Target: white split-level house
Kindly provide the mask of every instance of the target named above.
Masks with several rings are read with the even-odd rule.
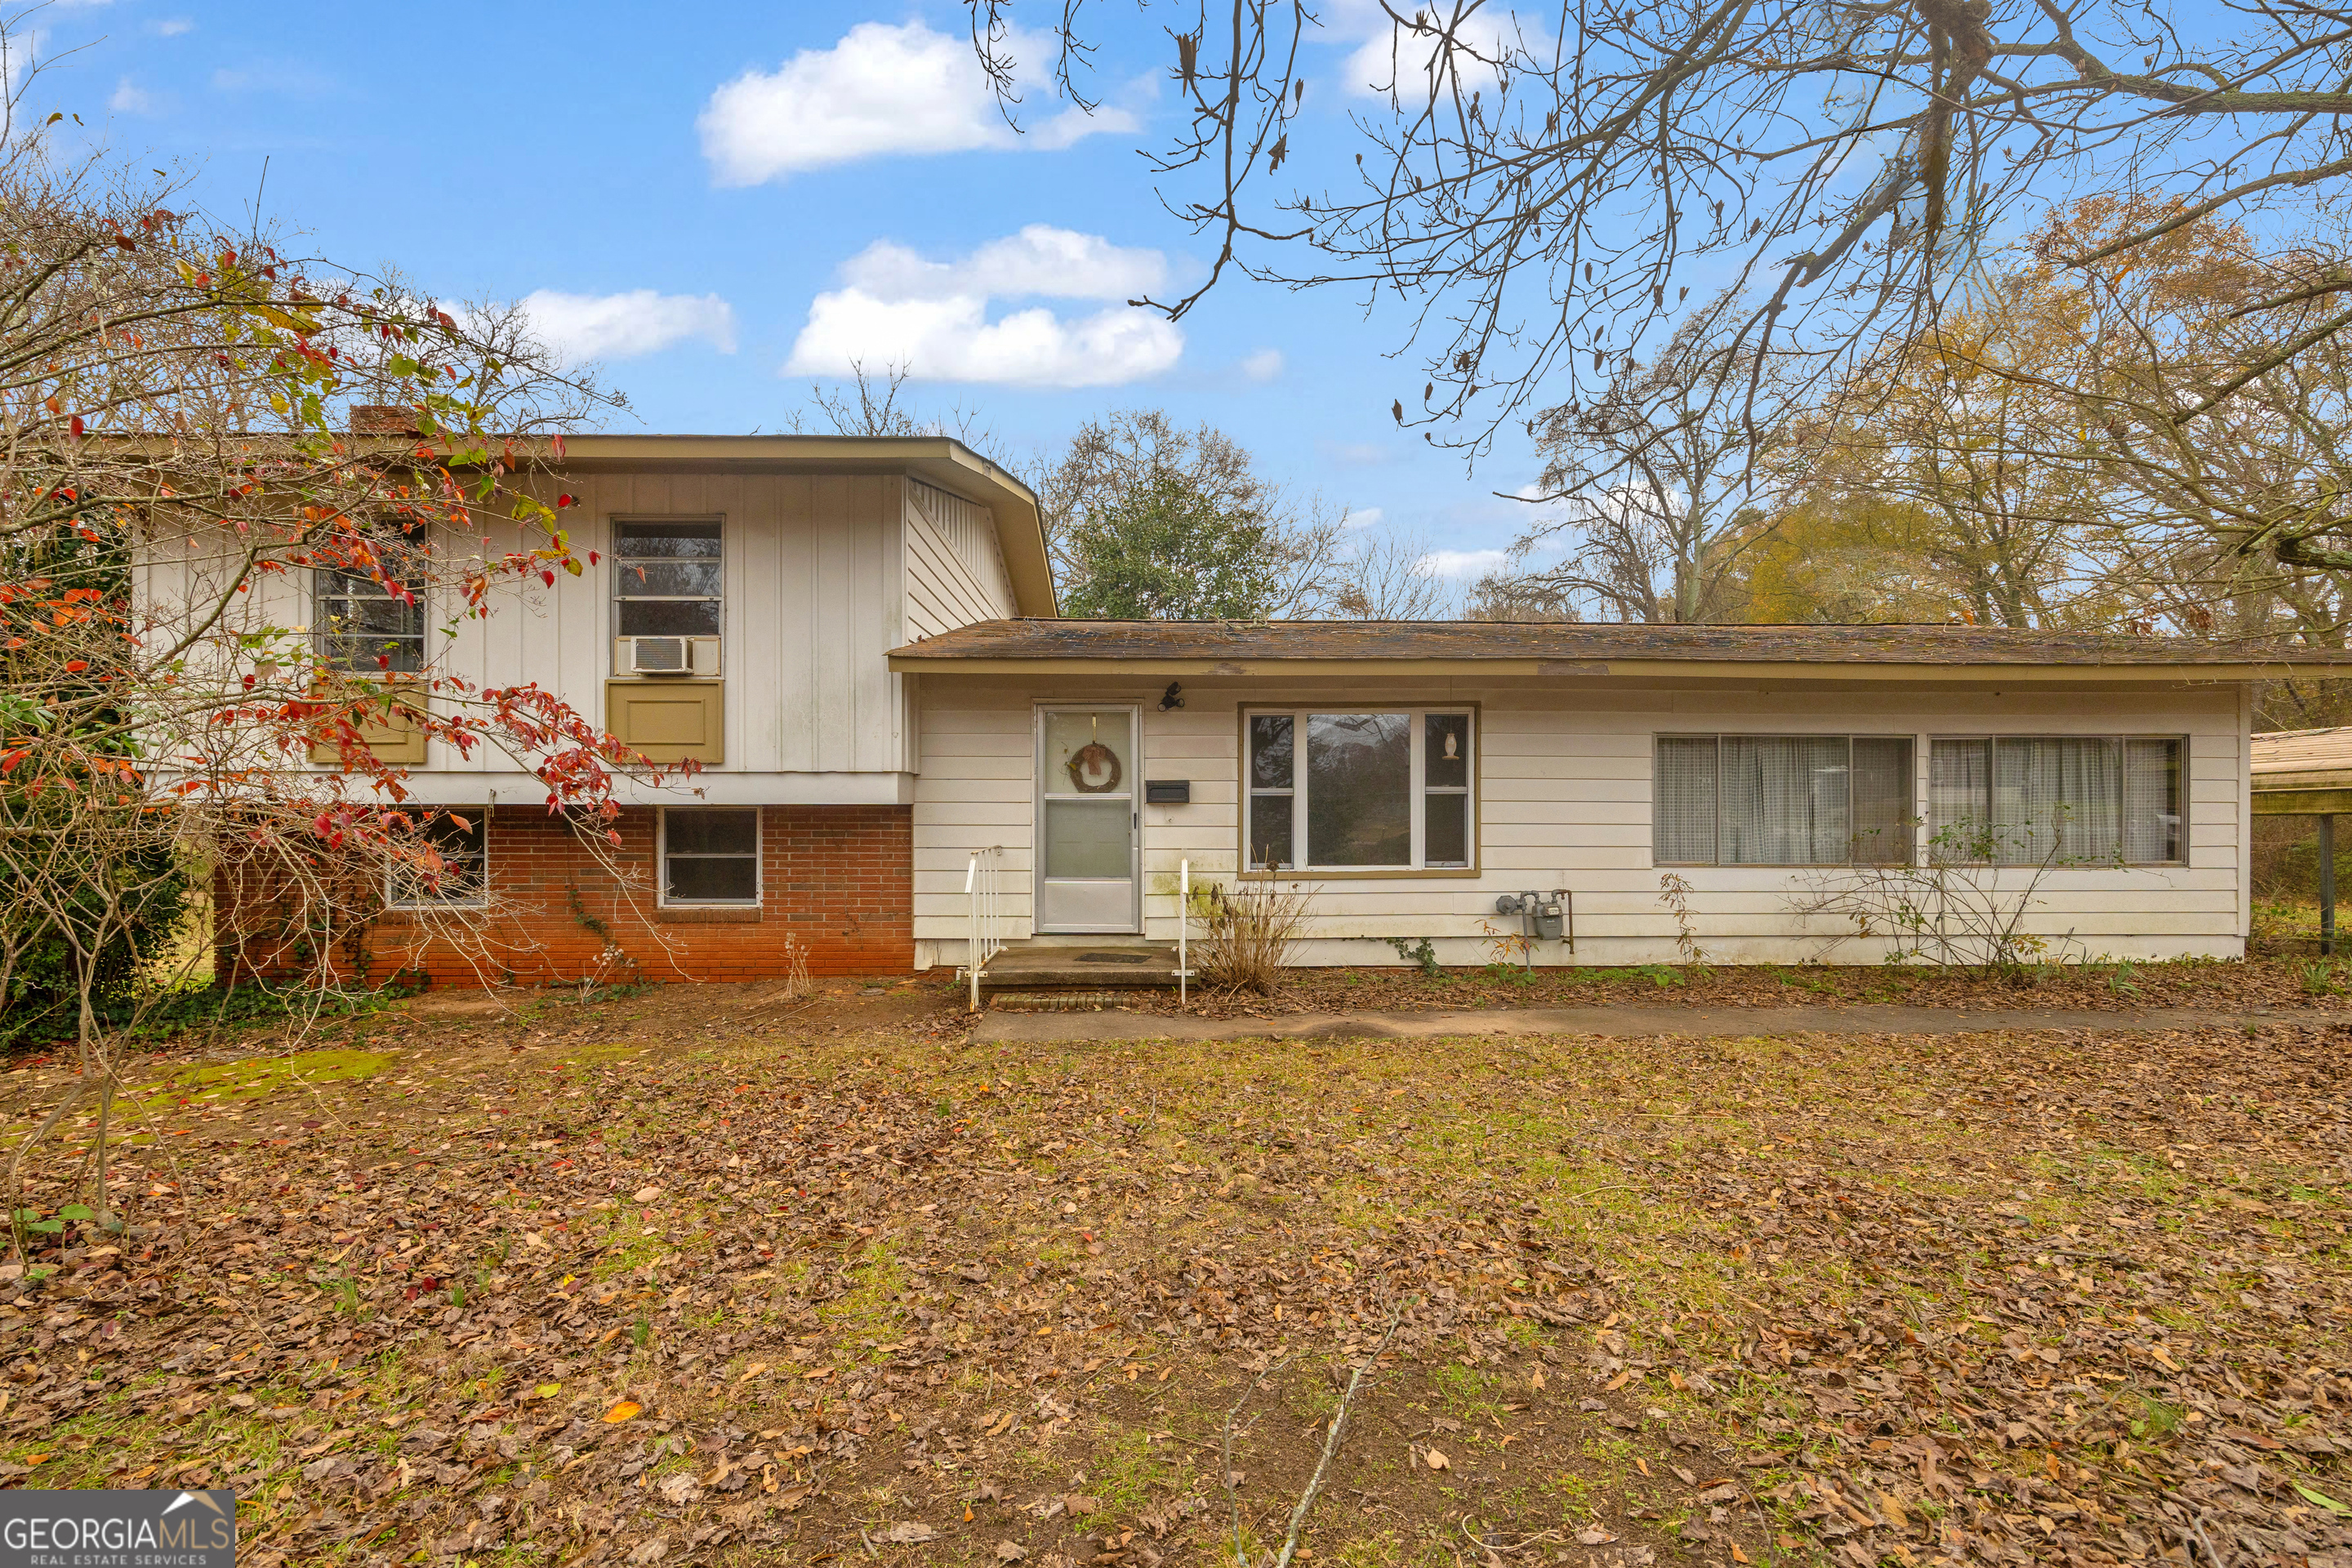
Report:
[[[1178,883],[1272,874],[1310,894],[1300,963],[1397,964],[1393,939],[1428,940],[1441,963],[1482,963],[1524,924],[1496,900],[1531,891],[1572,907],[1573,934],[1536,942],[1535,963],[1619,964],[1675,960],[1681,923],[1716,962],[1877,961],[1885,949],[1801,911],[1807,896],[1867,861],[1914,858],[1958,822],[2000,824],[2025,864],[1989,874],[2036,886],[2031,926],[2085,957],[2241,956],[2247,934],[2251,683],[2287,672],[2283,650],[2199,641],[1935,626],[1704,626],[1465,623],[1104,623],[1059,619],[1035,499],[1013,477],[950,439],[598,436],[572,438],[562,468],[574,546],[602,563],[467,624],[446,668],[488,683],[536,680],[656,759],[703,763],[683,790],[623,786],[625,849],[651,898],[612,898],[553,849],[534,781],[426,746],[404,758],[421,799],[481,807],[483,871],[553,973],[594,948],[565,943],[580,898],[647,940],[647,973],[718,978],[773,973],[786,934],[835,972],[961,964],[972,934],[974,879],[989,881],[1005,939],[1097,946],[1178,936]],[[324,627],[386,614],[320,582],[279,615]],[[1682,922],[1661,894],[1668,876],[1685,887]]]

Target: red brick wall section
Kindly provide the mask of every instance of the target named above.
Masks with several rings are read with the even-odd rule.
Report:
[[[766,806],[761,809],[762,903],[758,909],[656,909],[656,813],[650,808],[626,808],[615,826],[623,843],[606,854],[633,881],[625,886],[564,821],[530,810],[502,810],[491,816],[487,844],[492,905],[473,931],[451,937],[443,924],[388,910],[355,942],[336,944],[338,967],[355,967],[362,953],[369,978],[420,973],[435,988],[627,981],[751,981],[788,973],[787,936],[802,944],[811,975],[904,973],[913,968],[911,808],[905,806]],[[236,967],[282,971],[283,963],[246,963]]]

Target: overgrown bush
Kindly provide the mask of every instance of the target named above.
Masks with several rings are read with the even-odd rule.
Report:
[[[2317,903],[2319,849],[2316,817],[2260,816],[2252,818],[2251,859],[2252,890],[2253,898],[2305,906]],[[2340,834],[2336,879],[2338,905],[2352,903],[2352,833]]]
[[[1213,988],[1272,994],[1307,914],[1312,890],[1270,877],[1240,879],[1231,885],[1203,884],[1192,889],[1192,916],[1203,928],[1192,962],[1202,981]]]
[[[135,907],[120,925],[93,920],[89,924],[104,927],[93,961],[92,1005],[104,1016],[127,1012],[130,1000],[154,962],[179,940],[192,913],[192,880],[163,849],[147,846],[137,852],[128,875],[136,893]],[[77,946],[52,921],[24,933],[22,946],[10,963],[0,963],[0,1050],[74,1036],[78,1032],[79,1000]],[[95,905],[99,868],[94,865],[88,869]]]
[[[2048,938],[2027,929],[2031,911],[2042,902],[2041,887],[2054,868],[2094,863],[2059,856],[2063,833],[1965,822],[1941,829],[1928,839],[1926,857],[1916,862],[1855,866],[1819,872],[1790,902],[1800,917],[1822,916],[1848,929],[1829,937],[1829,947],[1854,938],[1889,942],[1886,962],[1988,969],[2021,984],[2042,963],[2064,958],[2081,946],[2072,936]],[[2042,843],[2050,846],[2036,859],[2027,853]]]

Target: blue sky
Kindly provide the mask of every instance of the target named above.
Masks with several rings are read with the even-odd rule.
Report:
[[[1514,537],[1525,509],[1492,497],[1533,477],[1525,447],[1505,448],[1473,473],[1392,425],[1388,405],[1423,379],[1402,346],[1405,317],[1328,290],[1300,294],[1234,278],[1176,327],[1121,303],[1139,285],[1161,293],[1200,275],[1213,250],[1163,211],[1136,149],[1162,142],[1177,105],[1163,74],[1173,47],[1124,6],[1088,10],[1113,30],[1091,83],[1103,107],[1090,121],[1030,88],[1021,137],[1005,131],[978,88],[960,5],[645,5],[312,7],[195,5],[154,0],[88,0],[39,12],[40,52],[58,60],[37,81],[35,103],[76,111],[123,161],[186,169],[208,209],[243,220],[268,158],[264,209],[347,265],[395,263],[444,297],[530,300],[551,338],[600,359],[648,430],[736,432],[782,428],[849,352],[912,361],[922,405],[970,407],[1015,453],[1053,450],[1089,415],[1153,405],[1242,437],[1272,477],[1445,552],[1463,573]],[[1334,0],[1311,59],[1305,166],[1345,155],[1347,110],[1376,14],[1364,0]]]

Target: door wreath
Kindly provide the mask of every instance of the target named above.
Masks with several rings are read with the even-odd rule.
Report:
[[[1109,793],[1118,789],[1122,780],[1123,768],[1116,753],[1099,742],[1090,742],[1072,754],[1066,765],[1075,786],[1080,793],[1094,794]]]

